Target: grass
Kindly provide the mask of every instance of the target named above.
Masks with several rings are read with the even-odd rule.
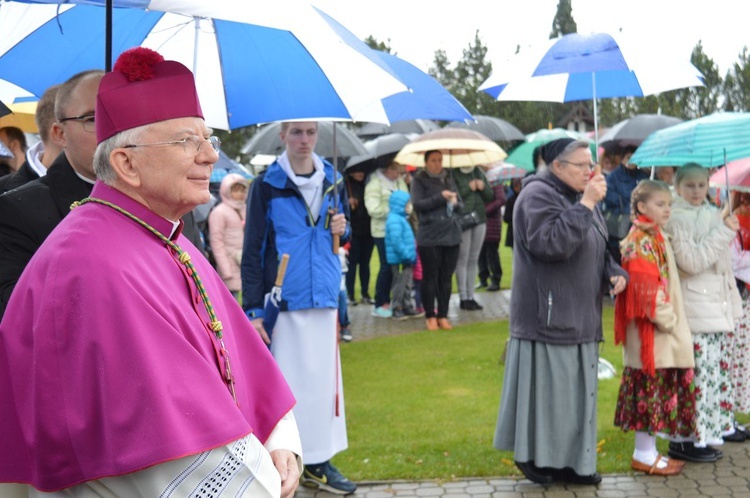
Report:
[[[356,481],[407,479],[429,479],[447,480],[464,477],[521,476],[513,462],[513,453],[496,451],[492,444],[502,385],[503,366],[499,361],[508,333],[508,321],[504,320],[460,326],[451,331],[423,331],[350,343],[341,349],[345,388],[349,449],[335,457],[334,462],[347,476]],[[605,474],[628,473],[633,447],[633,434],[623,432],[612,424],[620,382],[618,377],[599,381],[598,404],[598,471]],[[621,348],[613,344],[613,306],[605,306],[603,314],[604,341],[600,355],[615,366],[619,375],[622,371]],[[512,250],[501,245],[502,288],[509,289],[512,278]],[[667,454],[667,441],[657,440],[658,451]],[[378,264],[375,254],[372,279],[373,287]],[[750,419],[748,415],[738,415],[738,421],[746,424]]]
[[[499,361],[508,332],[508,321],[457,326],[453,331],[421,332],[352,343],[341,349],[345,386],[349,449],[336,457],[335,462],[351,478],[358,481],[399,479],[434,479],[448,480],[461,477],[520,475],[513,463],[513,453],[496,451],[492,445],[502,383],[503,367]],[[619,385],[619,378],[600,380],[598,399],[598,471],[609,474],[628,472],[633,446],[633,435],[624,433],[612,423]],[[603,318],[604,328],[610,335],[602,349],[602,356],[622,372],[621,349],[612,344],[613,307],[607,305]],[[666,453],[666,441],[659,441],[659,450]]]

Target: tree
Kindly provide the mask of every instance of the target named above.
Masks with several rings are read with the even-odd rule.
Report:
[[[556,13],[552,25],[552,29],[550,34],[550,38],[555,38],[564,35],[577,32],[577,25],[572,15],[572,9],[571,0],[559,0]]]
[[[486,61],[487,47],[483,44],[478,31],[476,31],[474,41],[463,52],[463,58],[458,62],[454,71],[454,87],[450,89],[454,94],[472,114],[488,114],[493,107],[494,101],[489,95],[479,89],[480,85],[492,74],[492,66],[491,62]],[[460,86],[455,85],[460,82]]]
[[[376,39],[370,34],[364,41],[364,43],[373,49],[388,53],[392,53],[392,49],[390,45],[390,38],[385,42],[381,42]]]
[[[731,69],[727,72],[724,83],[724,94],[725,98],[724,107],[725,111],[744,112],[750,110],[750,55],[746,46],[739,55],[739,60],[733,64]]]
[[[723,82],[716,63],[704,53],[702,43],[699,41],[694,48],[691,57],[691,63],[704,75],[704,86],[688,88],[665,93],[660,96],[660,100],[664,113],[687,119],[693,119],[719,111],[719,101],[723,88]]]

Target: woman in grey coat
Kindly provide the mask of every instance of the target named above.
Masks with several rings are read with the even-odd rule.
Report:
[[[592,174],[593,164],[588,142],[563,139],[544,145],[543,156],[549,168],[526,179],[514,209],[514,267],[510,313],[510,335],[501,400],[494,442],[496,449],[514,451],[515,464],[532,481],[543,484],[561,481],[583,484],[598,484],[602,478],[596,471],[596,409],[598,358],[598,344],[602,339],[602,306],[604,293],[617,294],[626,288],[626,275],[607,250],[606,225],[597,205],[606,195],[606,181],[599,171]]]

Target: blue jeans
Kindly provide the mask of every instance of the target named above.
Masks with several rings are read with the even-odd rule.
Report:
[[[350,323],[348,316],[348,312],[347,293],[345,290],[341,290],[339,294],[338,301],[338,316],[339,324],[342,329],[349,327]]]
[[[380,267],[376,282],[375,306],[379,307],[386,303],[390,303],[390,294],[392,279],[392,273],[386,258],[385,242],[385,238],[373,238],[376,247],[377,247],[380,263]]]

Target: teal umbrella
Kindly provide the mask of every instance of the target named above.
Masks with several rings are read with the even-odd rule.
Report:
[[[647,137],[632,156],[630,162],[642,167],[659,166],[681,166],[690,162],[697,163],[705,167],[712,167],[724,164],[729,161],[750,157],[750,113],[740,112],[721,112],[688,121],[656,131]]]
[[[534,166],[532,160],[532,155],[535,148],[555,140],[563,138],[570,138],[589,141],[593,157],[596,157],[596,148],[595,143],[584,135],[580,133],[559,128],[553,129],[542,129],[530,134],[526,135],[526,141],[518,145],[511,150],[505,161],[528,171],[534,171]]]

